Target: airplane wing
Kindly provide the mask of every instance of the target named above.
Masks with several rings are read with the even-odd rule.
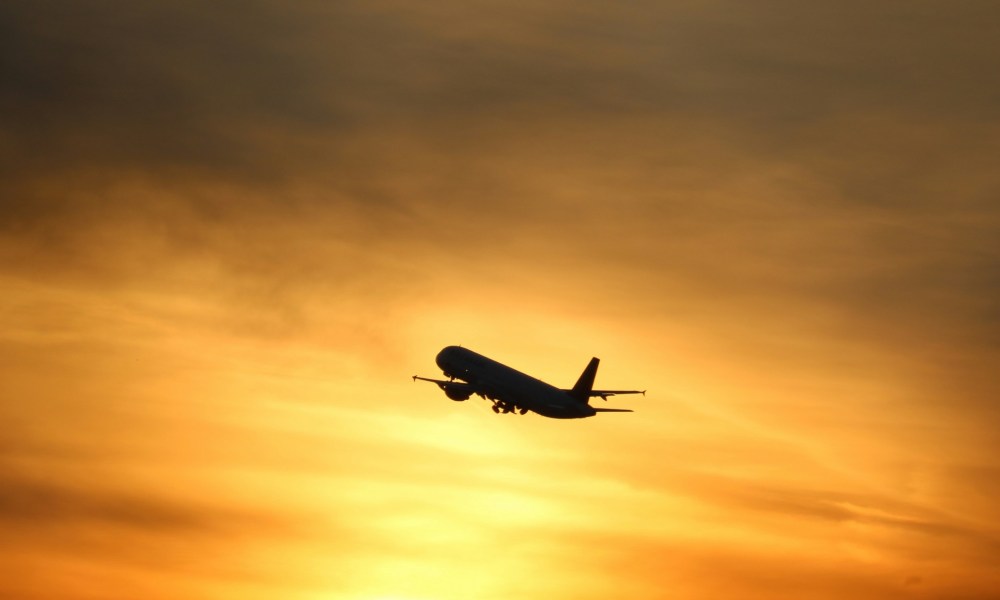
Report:
[[[596,412],[635,412],[630,409],[623,409],[603,408],[592,408]]]
[[[483,393],[480,389],[473,385],[465,382],[450,380],[441,380],[414,375],[413,378],[414,381],[420,380],[434,383],[447,393],[450,392],[458,395],[465,394],[470,395]]]
[[[430,382],[437,384],[443,390],[449,389],[465,391],[475,392],[476,388],[470,384],[465,382],[450,380],[441,380],[414,375],[412,377],[414,381],[418,380]]]

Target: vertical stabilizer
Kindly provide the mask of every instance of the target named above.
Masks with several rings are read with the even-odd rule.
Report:
[[[570,396],[583,403],[589,404],[590,394],[593,388],[597,370],[599,363],[599,358],[593,357],[580,376],[573,388],[569,392]]]

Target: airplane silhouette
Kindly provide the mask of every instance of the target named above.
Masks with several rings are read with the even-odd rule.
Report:
[[[522,415],[530,411],[546,417],[563,419],[591,417],[600,412],[634,412],[628,409],[595,408],[589,405],[591,397],[600,397],[605,400],[610,396],[624,394],[645,394],[645,390],[594,390],[593,386],[599,362],[598,358],[592,358],[572,389],[560,389],[465,348],[452,345],[440,350],[435,361],[449,380],[440,380],[413,375],[413,379],[435,383],[444,391],[447,397],[455,401],[465,401],[474,394],[493,402],[492,410],[497,413],[517,412]]]

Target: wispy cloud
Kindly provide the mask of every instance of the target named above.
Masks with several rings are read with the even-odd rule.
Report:
[[[998,267],[996,8],[988,2],[846,2],[829,8],[782,1],[606,5],[560,2],[534,7],[503,2],[253,2],[217,4],[107,1],[80,7],[14,0],[0,9],[0,417],[7,432],[0,441],[0,550],[9,561],[0,592],[23,597],[263,597],[659,597],[666,588],[683,597],[989,597],[997,587],[997,463]],[[569,424],[496,418],[480,404],[454,404],[404,378],[429,369],[438,347],[457,341],[549,380],[570,382],[591,354],[603,357],[601,380],[651,389],[634,416]],[[61,573],[46,581],[25,572]]]

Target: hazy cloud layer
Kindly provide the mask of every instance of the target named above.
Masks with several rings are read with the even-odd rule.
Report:
[[[658,597],[668,588],[680,597],[985,598],[995,595],[1000,515],[996,510],[1000,347],[1000,78],[1000,11],[991,2],[853,2],[813,7],[783,0],[652,3],[366,2],[13,2],[0,5],[0,416],[0,522],[6,523],[0,591],[26,598],[165,597]],[[483,405],[455,405],[404,379],[414,371],[432,375],[434,351],[457,341],[544,377],[569,383],[592,353],[603,356],[602,381],[651,389],[632,419],[563,424],[495,419]],[[123,546],[150,553],[137,561]]]

